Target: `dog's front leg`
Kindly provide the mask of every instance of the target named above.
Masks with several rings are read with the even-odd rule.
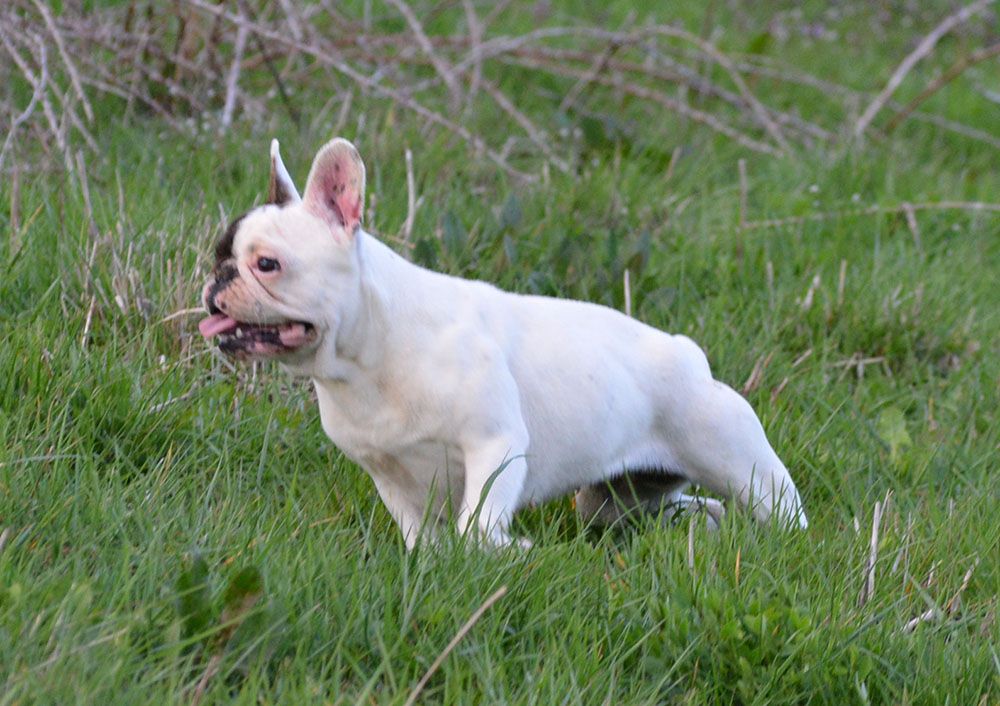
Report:
[[[508,530],[513,513],[519,504],[527,472],[526,452],[528,444],[527,433],[522,429],[516,432],[503,434],[469,444],[465,448],[465,483],[463,505],[458,518],[458,528],[460,532],[473,531],[488,543],[495,546],[506,546],[512,543]]]
[[[407,550],[411,552],[419,541],[434,540],[434,529],[431,523],[423,525],[424,515],[423,509],[417,506],[405,491],[386,478],[372,475],[377,490],[385,506],[401,531]]]

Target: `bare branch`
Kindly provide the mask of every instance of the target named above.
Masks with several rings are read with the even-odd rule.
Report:
[[[34,86],[32,96],[26,108],[18,115],[14,117],[3,144],[0,148],[0,173],[2,173],[4,159],[16,132],[19,127],[30,118],[45,90],[49,80],[44,45],[41,45],[39,58],[40,64],[38,81]]]
[[[616,32],[593,27],[556,27],[544,28],[516,37],[501,37],[482,44],[454,67],[456,71],[464,70],[473,62],[511,52],[515,49],[546,39],[564,37],[583,37],[624,44],[635,44],[651,36],[665,36],[682,39],[694,44],[723,68],[731,78],[750,106],[754,114],[783,150],[787,149],[788,145],[780,130],[767,115],[767,111],[749,89],[733,65],[732,61],[710,43],[686,31],[666,25],[655,25],[630,32]]]
[[[756,140],[730,126],[712,114],[696,109],[685,103],[657,91],[635,83],[622,83],[611,77],[601,75],[593,78],[594,83],[613,87],[631,95],[653,101],[668,109],[735,140],[745,147],[755,151],[780,157],[781,152],[769,144]],[[576,69],[534,60],[509,58],[507,62],[525,66],[529,68],[540,69],[559,75],[581,78],[586,77],[587,72]]]
[[[461,0],[464,10],[469,31],[469,39],[474,52],[481,43],[483,36],[483,25],[478,18],[472,0]],[[482,78],[482,61],[477,61],[473,63],[472,72],[472,76],[469,89],[467,96],[467,108],[471,102],[476,95],[480,86]]]
[[[901,205],[884,207],[877,206],[846,211],[817,213],[801,216],[755,221],[746,223],[743,227],[748,230],[767,228],[773,228],[841,218],[881,214],[905,214],[907,210],[911,211],[954,210],[977,212],[987,212],[1000,213],[1000,203],[949,201],[899,204]]]
[[[944,117],[936,114],[916,111],[909,117],[917,121],[927,123],[970,139],[978,141],[1000,150],[1000,138],[987,132]]]
[[[74,63],[70,57],[62,37],[48,9],[40,0],[33,0],[34,4],[42,16],[46,26],[53,38],[69,75],[73,87],[84,108],[84,112],[88,120],[92,122],[94,118],[91,106],[84,91]]]
[[[887,133],[892,131],[903,121],[920,105],[942,88],[963,73],[967,68],[996,56],[1000,55],[1000,42],[987,47],[983,48],[961,58],[947,71],[928,84],[921,93],[893,115],[884,128]]]
[[[61,154],[67,170],[75,173],[77,140],[96,150],[91,99],[98,93],[120,96],[126,101],[124,117],[127,121],[136,107],[148,108],[173,129],[190,134],[200,129],[202,113],[218,114],[224,130],[233,124],[238,111],[259,119],[265,117],[275,93],[263,74],[265,67],[294,122],[300,122],[293,90],[329,92],[331,99],[312,119],[314,126],[332,116],[344,127],[357,89],[369,100],[386,101],[416,116],[423,129],[445,130],[518,180],[532,181],[547,173],[549,163],[566,173],[574,166],[573,142],[557,140],[543,114],[527,110],[518,84],[489,78],[514,65],[546,74],[559,110],[586,113],[578,104],[588,89],[657,117],[670,112],[761,154],[782,155],[837,137],[823,122],[822,115],[857,114],[880,99],[897,113],[888,122],[890,130],[906,119],[925,122],[1000,149],[1000,136],[915,109],[970,66],[1000,54],[1000,44],[974,51],[931,82],[915,100],[902,107],[887,93],[869,95],[789,67],[776,58],[737,56],[680,27],[664,24],[608,29],[597,26],[557,26],[536,28],[518,35],[487,37],[487,27],[507,4],[499,1],[486,12],[472,0],[462,0],[456,33],[433,35],[413,0],[386,0],[406,23],[398,31],[373,33],[361,20],[343,14],[331,0],[303,6],[288,0],[265,6],[245,1],[183,0],[184,42],[155,30],[171,11],[153,2],[136,13],[136,4],[84,13],[73,2],[57,14],[46,0],[15,0],[0,10],[0,54],[11,53],[14,79],[27,83],[28,106],[13,104],[13,92],[0,102],[11,128],[0,140],[0,172],[11,169],[9,156],[26,128],[40,135],[46,154]],[[835,109],[820,112],[816,123],[802,117],[795,106],[768,106],[750,90],[750,76],[808,86],[824,94]],[[974,3],[945,19],[897,69],[896,82],[933,47],[934,39],[995,0],[963,0]],[[477,134],[471,111],[483,91],[498,108],[496,130]],[[694,105],[670,90],[675,85],[689,87],[708,99]],[[40,64],[39,55],[59,51],[59,73]],[[541,175],[513,166],[514,153],[528,165],[542,160]],[[771,221],[748,222],[744,182],[742,220],[748,228],[771,226]],[[913,211],[900,211],[913,231]],[[531,156],[515,147],[529,143]],[[719,67],[714,73],[702,69],[707,64]]]
[[[538,177],[516,169],[510,165],[502,155],[489,148],[483,139],[463,126],[424,106],[400,91],[386,87],[377,81],[362,74],[337,56],[314,46],[299,47],[294,40],[287,37],[282,33],[270,30],[256,23],[250,22],[204,0],[185,0],[188,4],[225,19],[235,24],[244,26],[263,37],[287,46],[293,45],[344,75],[359,85],[384,98],[390,99],[429,121],[451,131],[480,151],[484,153],[509,174],[524,181],[535,181]]]
[[[436,53],[421,24],[412,10],[403,0],[385,0],[391,5],[397,9],[407,22],[421,48],[428,57],[450,92],[453,107],[457,107],[461,102],[461,89],[453,70],[444,59]]]
[[[73,161],[66,138],[65,127],[60,124],[44,86],[40,95],[44,115],[49,126],[49,130],[59,149],[62,154],[66,171],[71,174],[73,170]],[[0,24],[0,41],[17,66],[29,84],[37,89],[41,82],[14,45],[11,39]],[[39,66],[43,66],[44,58],[46,52],[44,43],[36,37],[37,54]]]
[[[237,98],[239,78],[243,56],[249,32],[247,28],[241,25],[237,29],[237,33],[233,52],[233,58],[227,80],[226,95],[221,120],[221,127],[224,132],[231,124]]]
[[[519,110],[499,88],[484,78],[481,82],[482,88],[489,94],[501,109],[509,115],[525,130],[529,138],[556,167],[563,173],[568,173],[570,168],[567,162],[554,153],[550,146],[547,138],[532,122],[524,113]]]
[[[613,54],[617,49],[619,45],[612,43],[607,46],[593,61],[590,68],[587,73],[576,81],[576,82],[564,96],[558,108],[558,112],[565,113],[578,99],[584,89],[593,82],[594,78],[600,73],[604,71]]]
[[[877,114],[916,64],[931,53],[939,40],[956,26],[966,21],[972,16],[982,11],[995,0],[977,0],[977,1],[948,16],[926,35],[913,51],[908,54],[896,69],[883,89],[868,106],[857,121],[853,133],[856,138],[861,137]]]

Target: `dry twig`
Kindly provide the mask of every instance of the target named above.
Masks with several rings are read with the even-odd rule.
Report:
[[[554,153],[550,145],[548,137],[542,133],[526,115],[517,108],[499,88],[487,80],[481,78],[481,86],[491,97],[504,112],[511,116],[514,120],[527,134],[529,138],[550,161],[563,173],[568,173],[570,168],[567,162]]]
[[[980,559],[977,556],[976,558],[965,574],[959,588],[946,605],[945,610],[947,615],[952,616],[958,609],[961,603],[961,596],[968,587],[973,574],[979,563]]]
[[[759,387],[764,372],[773,358],[774,352],[772,351],[764,355],[762,355],[755,363],[749,376],[745,382],[741,390],[741,394],[745,396]]]
[[[462,0],[463,9],[465,13],[469,31],[469,40],[474,52],[482,42],[484,27],[479,19],[471,0]],[[469,90],[467,94],[467,108],[470,106],[473,99],[477,93],[482,79],[482,64],[480,60],[473,64],[472,73]]]
[[[365,76],[338,56],[314,46],[299,47],[290,39],[282,34],[228,12],[223,8],[211,4],[204,0],[185,0],[188,4],[229,21],[239,26],[244,26],[263,37],[286,46],[296,46],[305,53],[322,62],[380,97],[391,99],[401,106],[410,110],[421,117],[454,133],[478,150],[484,153],[510,175],[528,182],[535,181],[537,177],[517,169],[510,165],[503,156],[490,148],[482,138],[474,134],[467,128],[424,106],[401,91],[384,86],[376,80]]]
[[[961,597],[971,581],[972,576],[979,563],[979,557],[977,557],[966,572],[959,588],[945,606],[944,610],[936,606],[932,606],[907,622],[903,627],[904,632],[912,632],[922,623],[940,620],[946,617],[952,617],[957,611],[961,603]],[[933,578],[933,566],[926,585],[928,588]]]
[[[73,173],[73,162],[66,136],[65,125],[58,119],[41,78],[41,69],[38,77],[32,70],[27,61],[14,45],[14,40],[5,33],[2,22],[0,25],[0,41],[11,57],[23,76],[39,95],[43,109],[43,114],[48,124],[50,134],[62,155],[67,173]],[[45,44],[34,36],[36,48],[36,63],[43,69],[46,65],[46,51]]]
[[[687,551],[687,562],[689,570],[693,571],[695,567],[695,548],[694,539],[695,515],[692,515],[689,521]]]
[[[44,0],[9,0],[0,11],[0,51],[13,57],[15,81],[25,81],[33,96],[27,107],[12,105],[14,92],[0,98],[0,109],[13,125],[0,146],[0,172],[19,143],[11,135],[22,128],[41,135],[45,150],[60,155],[68,172],[75,171],[76,140],[96,151],[97,141],[91,132],[94,93],[121,96],[127,120],[138,107],[150,110],[173,129],[192,134],[215,123],[225,131],[243,114],[256,120],[267,115],[269,103],[280,97],[295,123],[301,122],[290,90],[327,92],[342,105],[338,124],[343,129],[355,92],[388,102],[418,117],[426,126],[450,133],[518,180],[535,181],[535,168],[512,164],[509,154],[524,154],[509,131],[523,131],[534,148],[523,164],[541,161],[544,176],[549,164],[566,173],[575,169],[576,140],[556,141],[548,134],[550,122],[527,111],[520,84],[515,87],[505,66],[544,72],[554,85],[560,110],[582,115],[580,96],[591,90],[656,115],[668,113],[703,126],[755,152],[780,156],[836,137],[833,131],[801,116],[796,106],[778,108],[766,104],[750,87],[756,77],[813,87],[848,113],[867,102],[872,119],[883,106],[896,110],[889,129],[906,119],[920,120],[1000,149],[999,136],[915,108],[969,66],[997,55],[997,45],[971,53],[926,87],[924,93],[905,107],[890,100],[893,91],[943,34],[993,1],[979,0],[941,22],[902,63],[884,91],[873,97],[759,56],[736,58],[704,37],[665,23],[612,30],[594,26],[549,26],[510,36],[487,36],[487,29],[507,4],[502,1],[481,16],[473,0],[453,4],[459,13],[456,34],[432,35],[412,0],[387,0],[407,24],[401,31],[376,33],[372,28],[370,3],[365,5],[364,20],[350,18],[329,3],[306,5],[280,0],[277,12],[254,12],[263,5],[247,1],[183,0],[181,34],[168,37],[155,30],[169,13],[154,3],[141,13],[132,6],[83,13],[72,3],[55,14]],[[483,92],[499,109],[497,130],[480,135],[472,126],[472,105]],[[669,90],[671,86],[687,87],[703,98],[695,107]],[[44,65],[46,47],[60,58],[59,67]],[[748,220],[743,184],[741,226]],[[265,68],[274,82],[259,81]]]
[[[660,92],[636,83],[623,83],[612,77],[602,75],[593,78],[594,83],[609,86],[636,97],[652,101],[669,110],[703,125],[736,141],[745,147],[754,151],[780,157],[781,152],[769,144],[759,141],[732,127],[714,115],[698,109]],[[510,58],[508,62],[534,69],[540,69],[553,74],[577,78],[587,77],[587,72],[566,66],[559,66],[535,60]]]
[[[233,53],[233,57],[226,85],[226,95],[221,118],[221,126],[225,132],[231,124],[237,98],[239,80],[246,43],[249,33],[247,27],[242,25],[238,27]]]
[[[47,86],[49,80],[45,50],[43,44],[40,48],[39,61],[40,65],[38,78],[33,87],[32,97],[24,110],[12,119],[11,124],[0,151],[0,173],[2,173],[3,162],[17,129],[30,118],[34,111]]]
[[[907,55],[894,72],[885,87],[869,104],[856,123],[853,133],[856,138],[862,136],[874,118],[916,64],[932,52],[938,41],[955,27],[966,21],[972,16],[986,9],[995,0],[978,0],[973,3],[948,16],[929,32],[911,53]]]
[[[451,95],[452,107],[457,107],[461,102],[461,89],[453,70],[435,51],[420,22],[408,4],[402,0],[385,0],[391,5],[397,9],[403,16],[414,35],[420,47],[427,56],[447,87]]]
[[[822,221],[840,218],[864,216],[882,214],[893,214],[904,213],[908,209],[913,212],[929,210],[955,210],[975,212],[991,212],[1000,213],[1000,204],[983,202],[941,201],[882,207],[878,206],[837,212],[826,212],[797,216],[748,222],[743,227],[748,230],[766,228],[775,228],[812,222]]]
[[[889,500],[889,492],[887,492],[884,502],[876,501],[873,510],[871,538],[869,548],[869,553],[865,568],[865,581],[859,597],[859,606],[864,606],[873,596],[875,588],[875,568],[877,563],[880,527],[883,511]]]
[[[627,267],[623,274],[624,309],[624,311],[627,316],[632,316],[632,302],[630,276],[630,271]]]
[[[54,40],[69,75],[73,89],[84,108],[88,121],[93,121],[94,117],[92,108],[83,89],[76,66],[71,58],[61,35],[47,7],[39,0],[33,0],[35,6],[42,16],[46,26]]]
[[[749,89],[730,59],[707,41],[686,31],[667,25],[654,25],[631,32],[616,32],[593,27],[551,27],[539,29],[517,37],[501,37],[481,44],[476,52],[454,66],[456,71],[463,70],[472,62],[509,53],[518,48],[546,39],[567,37],[586,38],[624,45],[636,44],[652,36],[665,36],[684,40],[695,45],[707,56],[711,58],[725,70],[751,108],[753,113],[783,150],[787,148],[787,143],[780,130],[769,117],[760,102]],[[780,154],[779,150],[770,147],[770,153]],[[578,77],[588,76],[584,73],[577,73]]]
[[[402,228],[401,239],[403,243],[408,244],[410,241],[417,207],[415,191],[415,181],[413,169],[413,161],[411,149],[406,148],[405,153],[406,178],[407,188],[407,214]]]
[[[942,88],[960,75],[968,68],[978,63],[1000,55],[1000,42],[990,46],[982,48],[958,60],[950,69],[929,83],[918,95],[902,108],[897,111],[887,123],[884,129],[887,133],[893,130],[916,110],[919,106]]]
[[[489,608],[507,593],[508,587],[504,585],[484,601],[482,605],[477,609],[463,625],[444,649],[433,662],[411,692],[404,706],[413,706],[426,684],[451,652],[478,621]]]

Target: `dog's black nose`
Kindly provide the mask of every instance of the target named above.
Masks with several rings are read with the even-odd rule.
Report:
[[[216,299],[219,293],[234,279],[238,276],[238,269],[232,261],[226,261],[216,266],[214,273],[214,280],[206,285],[203,295],[203,302],[210,315],[225,313],[216,303]]]
[[[201,302],[210,315],[214,315],[222,313],[215,302],[215,296],[217,292],[217,280],[213,279],[205,284],[202,293]]]

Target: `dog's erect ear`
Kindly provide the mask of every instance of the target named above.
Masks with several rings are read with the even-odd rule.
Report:
[[[325,145],[316,155],[308,178],[303,202],[307,210],[331,224],[341,224],[349,236],[353,234],[360,224],[364,199],[365,183],[365,167],[355,146],[343,138],[336,138]]]
[[[300,202],[301,198],[290,176],[281,159],[278,140],[272,138],[270,149],[270,155],[271,167],[267,203],[282,206],[292,203]]]

